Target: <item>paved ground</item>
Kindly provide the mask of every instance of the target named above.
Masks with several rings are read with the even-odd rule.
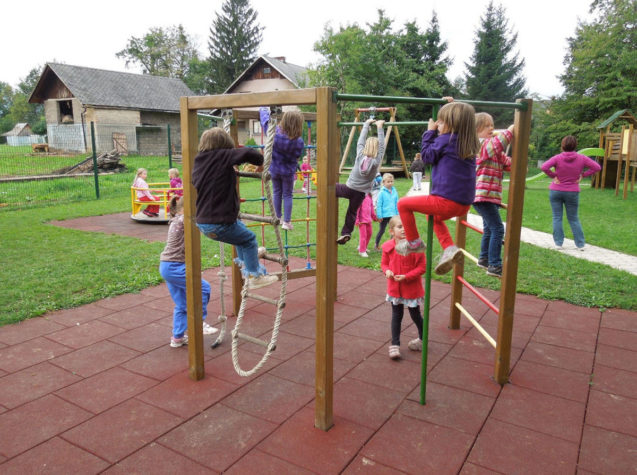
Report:
[[[450,286],[432,281],[427,405],[419,405],[420,355],[404,348],[416,330],[406,316],[403,325],[403,360],[388,360],[389,310],[380,297],[386,286],[381,274],[368,270],[340,267],[335,318],[334,427],[326,433],[313,427],[314,389],[314,281],[310,278],[291,281],[277,350],[261,373],[245,380],[234,373],[227,342],[215,350],[205,346],[205,379],[195,383],[187,377],[187,349],[169,347],[172,302],[164,285],[0,328],[0,473],[177,473],[358,473],[636,473],[637,459],[637,313],[619,310],[599,311],[522,295],[517,298],[512,357],[511,383],[501,388],[492,382],[494,352],[479,333],[464,321],[460,330],[447,329]],[[138,237],[164,239],[166,226],[129,225],[127,221],[95,216],[89,225],[100,231],[133,233],[140,226]],[[262,304],[250,307],[245,322],[252,335],[267,335],[272,318]],[[470,294],[463,303],[492,335],[496,327],[496,317]],[[240,349],[240,361],[247,366],[259,359],[258,348],[246,343]],[[212,322],[219,308],[218,291],[209,305]],[[216,270],[207,270],[204,276],[216,286]],[[497,306],[498,293],[484,290]]]

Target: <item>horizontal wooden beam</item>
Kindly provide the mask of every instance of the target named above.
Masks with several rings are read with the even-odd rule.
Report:
[[[188,110],[235,108],[277,105],[307,105],[316,103],[316,89],[297,89],[293,90],[287,90],[246,94],[247,93],[204,96],[188,96]]]

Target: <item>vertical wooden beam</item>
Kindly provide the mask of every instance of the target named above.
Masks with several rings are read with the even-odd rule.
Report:
[[[624,176],[623,196],[624,201],[627,197],[628,186],[632,151],[633,124],[630,124],[628,130],[628,135],[627,139],[626,148],[626,160]]]
[[[623,159],[622,153],[623,149],[624,135],[625,128],[623,125],[622,127],[619,139],[618,159],[616,177],[615,192],[615,196],[618,196],[620,187],[621,175],[622,171]]]
[[[200,234],[195,222],[196,210],[196,191],[191,180],[194,158],[197,153],[198,143],[198,126],[196,110],[188,110],[188,97],[181,97],[180,102],[182,146],[182,160],[184,191],[184,229],[186,272],[187,316],[189,342],[188,346],[189,364],[189,377],[194,380],[204,379],[203,331],[202,326],[203,318],[201,284],[201,257]]]
[[[317,89],[317,133],[316,137],[317,155],[317,187],[316,308],[315,413],[315,427],[325,431],[333,426],[333,350],[334,328],[334,304],[336,299],[337,281],[337,249],[338,201],[336,197],[335,186],[338,174],[339,140],[339,132],[337,123],[336,102],[333,97],[335,89],[323,87]]]
[[[514,121],[514,134],[511,174],[508,198],[505,242],[503,264],[503,271],[498,324],[494,374],[495,381],[502,385],[508,381],[510,366],[510,360],[512,333],[516,294],[521,229],[522,225],[525,183],[528,160],[528,148],[531,124],[532,106],[532,99],[519,99],[516,101],[526,103],[526,110],[516,109]]]
[[[463,285],[456,277],[464,275],[464,258],[459,264],[454,264],[452,281],[451,283],[452,289],[450,307],[450,314],[449,329],[460,329],[460,310],[456,307],[456,303],[462,303]],[[466,226],[460,222],[467,220],[467,214],[456,218],[456,237],[455,242],[457,247],[465,250],[466,244]]]

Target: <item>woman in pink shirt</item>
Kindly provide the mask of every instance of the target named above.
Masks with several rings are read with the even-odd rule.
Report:
[[[564,238],[562,219],[564,207],[571,228],[577,249],[584,251],[585,241],[583,231],[578,215],[580,183],[581,179],[597,173],[601,168],[597,162],[583,155],[576,153],[577,139],[570,135],[563,138],[561,143],[562,153],[552,157],[541,166],[542,171],[554,180],[550,186],[549,200],[551,204],[553,217],[553,237],[556,248],[562,249]]]

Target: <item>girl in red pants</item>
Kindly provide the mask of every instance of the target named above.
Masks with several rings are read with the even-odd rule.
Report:
[[[404,197],[398,201],[398,210],[405,229],[406,240],[396,245],[396,252],[406,255],[412,252],[422,252],[425,247],[419,235],[415,219],[414,212],[434,216],[434,231],[443,249],[443,253],[434,271],[440,275],[450,272],[454,262],[458,262],[463,258],[462,251],[455,245],[444,220],[466,214],[474,200],[476,181],[476,162],[475,157],[480,148],[475,125],[475,110],[471,105],[460,102],[451,102],[441,108],[436,122],[429,120],[428,129],[423,135],[421,155],[424,162],[432,164],[431,185],[431,195]]]

